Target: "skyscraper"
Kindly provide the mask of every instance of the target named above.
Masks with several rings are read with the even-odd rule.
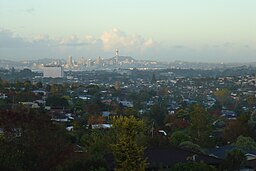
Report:
[[[97,65],[101,65],[102,64],[102,60],[100,56],[99,55],[96,59],[95,64]]]
[[[67,65],[68,67],[72,67],[73,65],[73,61],[72,56],[69,56],[67,60]]]

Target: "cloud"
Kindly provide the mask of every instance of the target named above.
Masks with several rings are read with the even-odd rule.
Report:
[[[20,36],[9,30],[6,30],[0,29],[0,58],[5,59],[11,59],[15,60],[22,59],[30,59],[46,57],[50,57],[57,56],[58,54],[58,47],[56,41],[56,40],[48,38],[50,37],[46,35],[37,35],[29,39],[26,39]]]
[[[165,43],[167,44],[157,42],[150,38],[145,38],[139,35],[130,35],[118,29],[111,29],[113,30],[103,32],[101,36],[96,37],[88,35],[82,36],[73,35],[65,37],[57,38],[42,34],[36,35],[28,39],[16,34],[12,31],[3,29],[0,28],[0,59],[12,59],[16,60],[23,59],[46,58],[65,58],[71,54],[75,59],[76,57],[95,58],[96,56],[100,56],[106,58],[114,56],[116,47],[120,50],[120,55],[127,55],[132,56],[137,59],[151,60],[170,61],[178,60],[189,61],[214,62],[222,61],[240,62],[241,58],[245,61],[255,61],[256,48],[254,44],[241,44],[234,42],[218,43],[214,45],[208,44],[197,45],[185,44]]]
[[[29,46],[34,47],[51,47],[56,46],[54,47],[58,46],[58,45],[55,39],[50,38],[48,35],[44,35],[40,34],[33,37],[33,38],[28,41],[32,44]]]
[[[35,10],[34,8],[27,8],[29,9],[24,9],[20,11],[30,14],[32,14],[36,11]]]
[[[182,49],[186,47],[182,45],[175,45],[173,46],[172,47],[172,48],[177,49]]]
[[[92,45],[97,43],[99,43],[97,42],[101,40],[95,38],[91,36],[78,37],[77,35],[73,35],[68,37],[63,38],[59,41],[59,45],[62,46],[87,46]]]
[[[40,35],[35,35],[32,39],[32,41],[37,41],[35,42],[40,41],[38,42],[42,41],[49,40],[49,36],[48,35],[38,34]]]
[[[138,35],[128,35],[124,32],[118,29],[114,28],[113,30],[107,31],[102,34],[101,38],[103,45],[103,49],[106,51],[114,51],[112,50],[117,48],[124,49],[126,50],[124,51],[130,52],[135,51],[140,52],[145,50],[155,45],[156,43],[154,40],[150,39],[144,39],[142,36]]]
[[[1,29],[0,32],[0,48],[23,48],[29,46],[29,42],[24,39],[21,37],[16,35],[12,32],[8,30],[5,30]]]
[[[151,39],[144,39],[142,36],[136,35],[131,36],[117,29],[114,29],[109,32],[104,32],[101,37],[94,37],[89,35],[83,36],[72,35],[70,36],[58,38],[51,37],[47,35],[41,35],[43,34],[36,35],[28,39],[22,37],[9,30],[0,30],[0,58],[30,58],[53,57],[64,57],[69,55],[76,56],[86,56],[92,58],[96,56],[110,57],[114,54],[114,50],[118,48],[122,49],[122,54],[135,56],[143,51],[146,52],[146,50],[153,46],[155,42]]]

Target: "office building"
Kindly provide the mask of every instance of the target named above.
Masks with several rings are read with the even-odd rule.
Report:
[[[64,77],[64,72],[62,67],[60,66],[44,66],[43,69],[43,77],[59,78]]]

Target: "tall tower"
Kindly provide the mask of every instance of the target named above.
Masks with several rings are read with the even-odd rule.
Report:
[[[116,59],[116,63],[120,62],[119,61],[119,57],[118,53],[119,53],[118,49],[116,49],[116,56],[115,54]]]
[[[117,48],[116,50],[116,56],[118,56],[118,52],[119,52]]]

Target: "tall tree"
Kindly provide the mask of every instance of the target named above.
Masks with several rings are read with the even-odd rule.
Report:
[[[246,120],[242,120],[240,116],[237,120],[233,120],[229,121],[227,125],[224,129],[223,135],[225,140],[228,142],[235,142],[237,138],[241,135],[246,136],[250,135],[250,130]]]
[[[151,108],[149,112],[149,118],[155,122],[157,126],[163,126],[164,124],[164,120],[167,114],[167,112],[166,108],[158,104],[154,104]]]
[[[190,123],[188,131],[193,141],[201,146],[208,146],[209,141],[209,137],[211,133],[212,128],[211,126],[210,117],[208,113],[204,110],[204,108],[199,105],[196,105],[192,106],[192,109],[189,115],[190,115]]]
[[[246,158],[243,152],[237,149],[235,149],[233,150],[229,152],[228,152],[227,156],[223,162],[222,167],[223,170],[232,171],[236,170],[240,170],[245,164],[246,162]]]
[[[120,116],[122,117],[114,117],[113,120],[113,128],[115,129],[117,136],[117,142],[114,144],[112,144],[112,150],[115,158],[116,164],[116,171],[131,171],[129,170],[138,171],[144,171],[147,165],[146,161],[143,157],[144,151],[144,147],[137,144],[136,139],[136,138],[143,130],[144,126],[143,121],[135,118],[134,116],[124,117]]]

